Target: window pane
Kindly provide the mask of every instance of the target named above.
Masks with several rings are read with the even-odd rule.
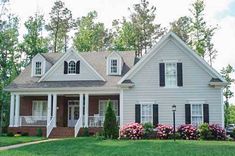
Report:
[[[148,122],[152,123],[152,110],[153,112],[152,108],[152,104],[142,104],[141,107],[141,122],[143,123],[147,123]]]
[[[202,109],[202,104],[192,104],[192,124],[196,126],[199,126],[202,122],[203,124]]]
[[[111,61],[111,68],[110,66],[111,70],[111,73],[117,73],[117,61],[118,60],[114,59],[112,60]]]
[[[37,75],[41,75],[42,70],[41,63],[42,62],[36,62],[35,67],[35,74]]]
[[[176,63],[167,63],[165,64],[166,66],[165,76],[166,80],[166,86],[176,86],[177,82],[177,74]]]
[[[71,74],[75,74],[76,72],[76,65],[74,61],[70,61],[68,67],[68,73]]]

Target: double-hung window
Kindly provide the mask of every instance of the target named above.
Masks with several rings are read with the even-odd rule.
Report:
[[[118,63],[117,59],[111,59],[110,69],[110,73],[113,74],[117,74],[118,72]]]
[[[42,62],[36,62],[35,65],[35,73],[36,77],[38,74],[40,76],[42,73]]]
[[[105,112],[107,107],[107,104],[108,100],[100,100],[99,103],[99,116],[105,116]],[[118,100],[110,100],[111,104],[112,102],[112,107],[114,111],[116,116],[118,116]]]
[[[153,123],[153,105],[151,104],[141,104],[141,123],[144,123],[142,124],[147,123]]]
[[[203,105],[201,104],[192,104],[191,107],[191,112],[192,124],[196,126],[198,126],[203,123]]]
[[[47,116],[47,101],[33,101],[32,106],[32,116],[42,117],[43,116]]]
[[[76,63],[74,61],[70,61],[68,65],[68,73],[71,74],[75,74],[76,72]]]
[[[165,82],[167,87],[173,87],[177,86],[177,63],[173,62],[169,62],[165,63]]]

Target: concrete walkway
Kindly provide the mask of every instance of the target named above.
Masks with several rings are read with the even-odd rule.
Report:
[[[61,140],[63,139],[46,139],[48,140],[43,140],[31,142],[18,144],[12,145],[1,147],[0,146],[0,151],[6,150],[13,149],[25,146],[36,144],[47,142]]]

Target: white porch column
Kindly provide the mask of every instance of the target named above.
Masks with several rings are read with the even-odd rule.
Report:
[[[87,94],[85,94],[85,127],[88,127],[88,118],[89,114],[87,113],[89,113],[88,109],[89,111],[89,95]]]
[[[120,122],[120,127],[124,126],[123,125],[123,90],[121,90],[119,97],[119,105],[120,111],[119,109],[119,114],[120,118],[119,116]]]
[[[57,113],[57,94],[53,94],[53,117],[55,118],[54,122],[54,126],[52,127],[56,127],[56,123]]]
[[[52,102],[51,98],[51,94],[48,94],[48,98],[47,109],[47,125],[48,125],[51,119],[51,100]]]
[[[79,96],[79,108],[80,106],[79,111],[79,117],[81,121],[83,127],[83,94],[79,94],[80,98]]]
[[[15,100],[15,96],[12,92],[11,94],[11,98],[10,105],[10,121],[9,125],[10,123],[9,127],[13,127],[14,125],[14,114]]]
[[[14,127],[19,127],[19,120],[20,106],[20,98],[19,94],[16,94],[16,98],[15,109],[15,116]]]

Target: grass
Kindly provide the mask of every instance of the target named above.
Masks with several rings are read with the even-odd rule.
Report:
[[[148,155],[149,156],[163,156],[167,155],[176,156],[212,156],[216,155],[223,156],[234,156],[235,150],[235,143],[226,141],[188,141],[178,140],[175,142],[171,140],[140,140],[136,141],[126,140],[98,140],[94,138],[86,138],[81,137],[79,138],[66,139],[57,141],[42,143],[35,145],[31,145],[19,148],[6,151],[1,151],[0,155],[9,156],[22,156],[20,155],[29,156],[69,156],[73,155],[90,156],[138,156]]]
[[[35,141],[41,140],[44,138],[40,137],[36,137],[22,136],[14,137],[0,136],[0,147],[11,145],[23,143]]]

